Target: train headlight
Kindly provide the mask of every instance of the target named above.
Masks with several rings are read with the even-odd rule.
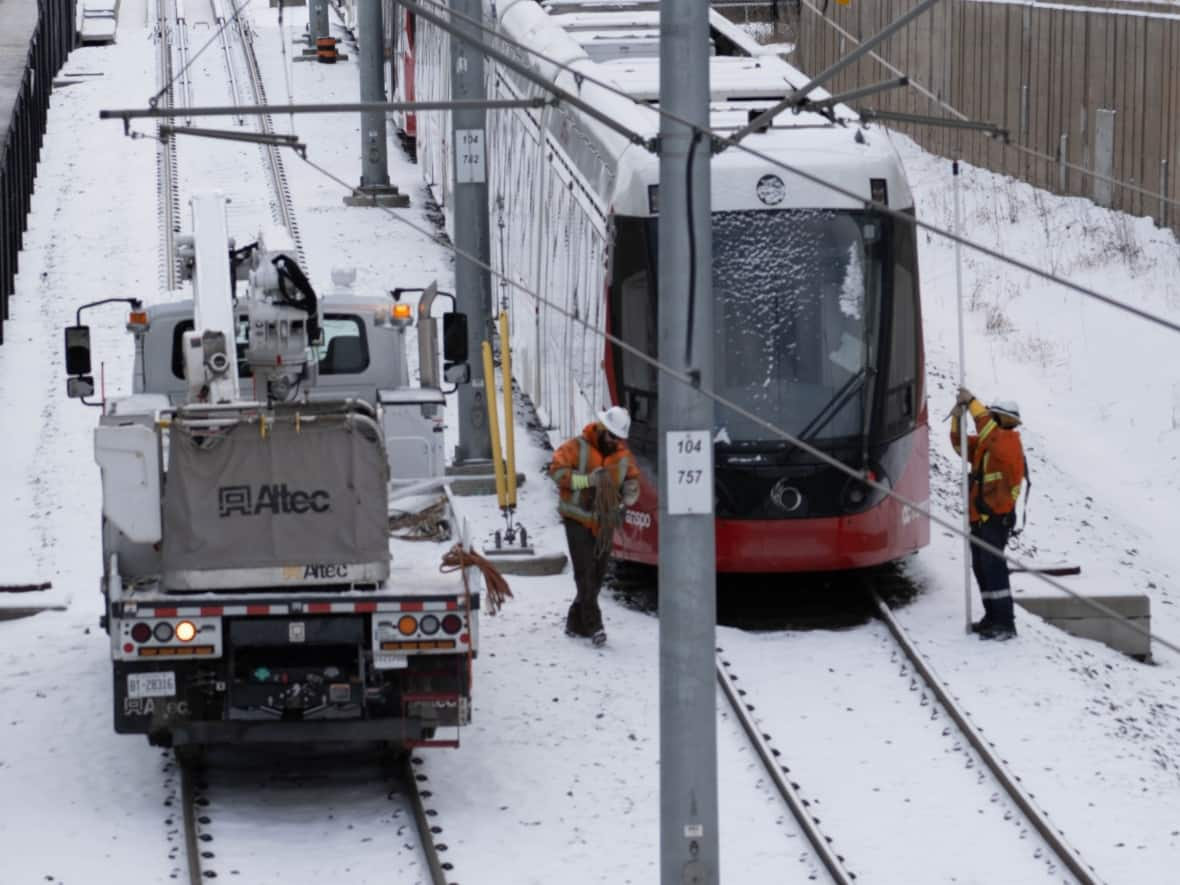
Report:
[[[870,178],[870,193],[872,201],[884,205],[888,206],[888,186],[887,179],[881,178]]]

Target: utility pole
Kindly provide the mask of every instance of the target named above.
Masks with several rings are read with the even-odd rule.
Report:
[[[715,533],[713,511],[713,404],[697,388],[661,374],[659,383],[660,479],[659,543],[661,851],[661,885],[715,885],[719,879],[715,656]],[[658,241],[659,359],[673,369],[691,375],[698,385],[711,386],[713,375],[713,328],[710,137],[663,116],[660,129],[660,167]],[[709,6],[699,0],[660,0],[660,106],[671,114],[705,129],[709,124]]]
[[[361,111],[361,141],[362,169],[359,187],[344,200],[347,205],[359,206],[407,207],[410,199],[389,183],[386,119],[384,110]],[[382,0],[359,0],[358,9],[359,74],[361,102],[386,102],[384,74],[383,21]]]
[[[485,267],[490,264],[489,210],[486,151],[486,111],[483,107],[452,110],[452,143],[455,160],[453,200],[454,240],[457,251],[455,277],[457,309],[468,316],[468,354],[480,354],[482,341],[492,337],[491,277]],[[483,20],[483,0],[450,0],[454,27],[472,38],[470,43],[453,33],[450,38],[452,100],[485,100],[484,57],[476,47],[483,42],[483,34],[465,19]],[[479,373],[473,373],[472,381],[458,387],[459,437],[454,459],[457,463],[491,460],[491,442],[487,424],[486,397],[495,393],[485,390]]]

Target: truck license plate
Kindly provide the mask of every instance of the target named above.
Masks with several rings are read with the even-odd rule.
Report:
[[[406,655],[380,651],[374,651],[374,667],[379,670],[384,669],[395,669],[406,668],[408,665],[408,659]]]
[[[176,695],[176,685],[175,672],[171,671],[134,673],[127,675],[127,691],[130,698],[171,697]]]

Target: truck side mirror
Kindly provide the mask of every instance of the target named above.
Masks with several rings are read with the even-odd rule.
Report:
[[[65,327],[65,366],[67,375],[78,376],[88,375],[91,371],[90,339],[89,326],[78,326]]]
[[[85,398],[94,394],[94,381],[92,376],[76,376],[67,379],[67,395],[71,398]]]
[[[465,362],[463,363],[449,364],[444,371],[444,379],[449,383],[456,385],[466,384],[470,382],[471,378],[471,372],[470,365]]]
[[[466,314],[451,312],[443,315],[443,354],[445,363],[465,363],[468,359],[468,327]]]

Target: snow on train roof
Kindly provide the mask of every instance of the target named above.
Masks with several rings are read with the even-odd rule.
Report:
[[[550,20],[580,46],[604,74],[631,97],[657,107],[659,98],[659,13],[646,3],[572,2],[551,2],[546,5]],[[808,77],[775,55],[764,51],[746,34],[716,12],[711,12],[712,48],[714,53],[710,58],[710,88],[712,99],[712,125],[719,129],[736,129],[748,121],[748,111],[765,109],[808,83]],[[785,112],[777,117],[772,128],[797,127],[833,127],[830,121],[812,112],[796,114]],[[837,121],[852,122],[859,116],[844,104],[833,108]],[[813,101],[828,98],[830,93],[818,88],[809,94]],[[716,54],[720,43],[741,54]]]
[[[570,90],[632,132],[648,140],[659,135],[659,6],[643,0],[547,0],[501,0],[496,7],[504,34],[546,57],[523,53],[536,72]],[[756,197],[756,184],[767,174],[789,177],[789,203],[801,206],[857,207],[870,197],[872,180],[886,179],[891,203],[905,208],[913,203],[902,164],[883,128],[863,125],[853,109],[839,104],[832,107],[831,118],[815,111],[781,111],[768,129],[749,134],[743,144],[763,155],[732,149],[714,154],[714,210],[764,208]],[[710,127],[721,133],[734,133],[756,116],[807,85],[809,76],[763,48],[740,28],[716,12],[710,10]],[[575,126],[554,123],[556,136],[603,205],[623,214],[644,214],[649,211],[648,189],[659,180],[659,158],[598,121],[573,110],[562,119],[579,121]],[[828,91],[816,88],[808,93],[813,102],[831,97]],[[837,193],[822,182],[836,182],[845,193]],[[790,168],[776,165],[770,156],[790,164]]]

